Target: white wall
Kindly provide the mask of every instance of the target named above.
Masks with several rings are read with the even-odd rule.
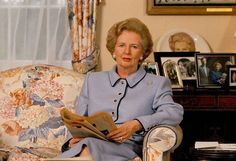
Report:
[[[199,34],[205,39],[206,39],[213,51],[214,52],[236,52],[236,37],[234,37],[234,33],[236,33],[236,15],[232,16],[217,16],[219,15],[211,16],[207,15],[193,16],[184,15],[184,16],[177,15],[167,16],[156,15],[152,16],[146,14],[146,0],[103,0],[103,3],[99,6],[98,10],[98,14],[97,43],[101,50],[101,59],[100,70],[109,70],[114,64],[114,62],[106,48],[106,36],[107,32],[111,26],[118,21],[131,17],[137,17],[147,25],[153,37],[154,42],[157,42],[161,35],[172,29],[181,28],[187,29]]]

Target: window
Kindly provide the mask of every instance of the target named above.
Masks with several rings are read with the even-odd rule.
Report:
[[[39,63],[64,66],[71,68],[71,50],[70,33],[67,15],[66,10],[66,0],[0,0],[0,17],[1,21],[0,26],[0,70],[22,65]]]

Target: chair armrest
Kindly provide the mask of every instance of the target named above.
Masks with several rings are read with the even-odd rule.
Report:
[[[146,158],[150,158],[150,155],[161,154],[166,153],[168,152],[167,156],[168,155],[176,149],[180,144],[182,140],[183,136],[182,130],[180,126],[179,125],[175,126],[165,125],[159,125],[152,128],[152,129],[148,131],[144,138],[143,149],[143,160],[145,161],[145,157],[147,161],[148,159]]]

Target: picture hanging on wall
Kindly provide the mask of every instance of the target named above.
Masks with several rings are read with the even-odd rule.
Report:
[[[147,13],[150,15],[231,15],[236,14],[236,1],[234,0],[147,0]]]

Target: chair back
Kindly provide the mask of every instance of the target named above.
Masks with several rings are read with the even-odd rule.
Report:
[[[60,109],[65,107],[73,111],[74,109],[74,101],[79,94],[84,80],[84,75],[80,74],[71,70],[60,67],[48,65],[29,65],[0,72],[0,144],[7,146],[32,147],[46,147],[60,149],[66,135],[67,131],[60,117]]]

